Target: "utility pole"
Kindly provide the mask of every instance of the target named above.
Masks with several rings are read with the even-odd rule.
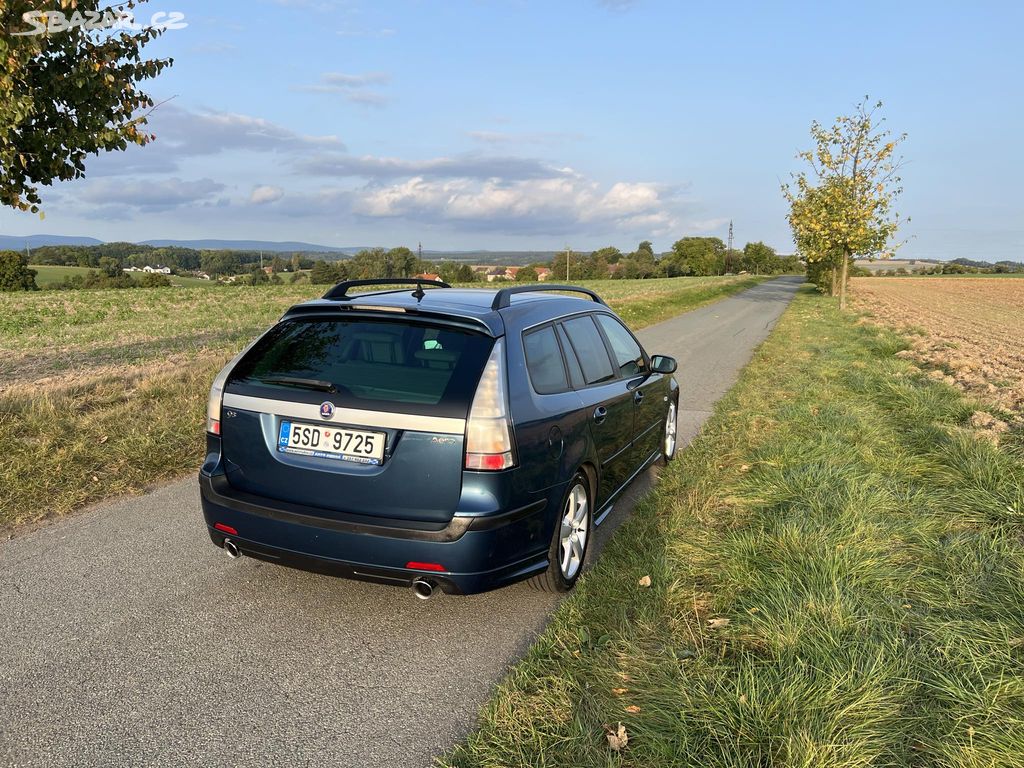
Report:
[[[733,251],[734,234],[733,231],[733,221],[729,220],[728,241],[726,260],[726,271],[732,271]]]
[[[568,282],[570,279],[570,266],[571,250],[569,245],[567,243],[566,248],[566,281]]]
[[[422,242],[418,242],[418,258],[421,262],[423,259],[423,255]]]
[[[260,268],[262,272],[264,268],[263,255],[263,251],[260,251]]]

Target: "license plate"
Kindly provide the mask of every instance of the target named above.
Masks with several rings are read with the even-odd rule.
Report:
[[[354,430],[327,425],[319,425],[282,421],[279,434],[278,447],[279,452],[321,458],[342,460],[374,465],[379,465],[383,459],[386,437],[385,433]]]

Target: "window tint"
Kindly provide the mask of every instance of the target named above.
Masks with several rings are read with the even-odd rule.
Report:
[[[235,368],[229,382],[285,390],[308,389],[309,380],[333,387],[337,393],[336,400],[351,402],[356,408],[361,405],[412,404],[427,405],[469,403],[492,345],[490,338],[462,331],[393,321],[297,320],[283,323],[264,337]]]
[[[565,332],[564,328],[558,325],[558,334],[562,347],[570,376],[570,383],[575,388],[585,387],[586,383],[584,379],[582,370],[571,344]]]
[[[625,377],[634,376],[646,371],[646,363],[642,350],[630,333],[617,319],[610,315],[597,315],[598,321],[609,340],[620,375]]]
[[[590,315],[565,321],[563,325],[571,343],[583,372],[584,378],[587,384],[593,384],[614,378],[614,372],[602,338]]]
[[[535,390],[540,394],[548,394],[568,390],[565,367],[554,329],[550,326],[531,333],[524,337],[524,347],[529,375]]]

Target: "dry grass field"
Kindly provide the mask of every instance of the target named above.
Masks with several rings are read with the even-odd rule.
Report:
[[[995,278],[950,279],[908,278],[855,278],[852,285],[855,306],[882,324],[909,332],[910,349],[902,353],[933,369],[932,376],[957,386],[1004,413],[1008,419],[1024,420],[1024,280]],[[1006,427],[995,425],[998,431]]]

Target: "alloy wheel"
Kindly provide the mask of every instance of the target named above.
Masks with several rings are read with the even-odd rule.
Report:
[[[582,565],[589,531],[589,504],[586,490],[581,482],[577,482],[569,493],[561,522],[560,543],[560,567],[563,577],[568,580],[574,578]]]

